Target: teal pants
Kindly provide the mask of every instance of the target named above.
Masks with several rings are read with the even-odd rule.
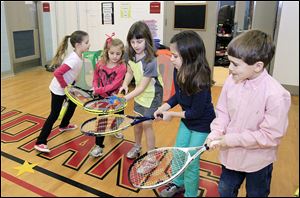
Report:
[[[194,160],[190,163],[190,164],[180,176],[173,180],[173,183],[180,187],[183,186],[185,187],[185,191],[184,196],[187,197],[197,197],[199,185],[199,176],[200,164],[199,159],[200,161],[200,156],[199,156]],[[177,135],[176,140],[175,147],[194,147],[203,145],[209,133],[207,132],[203,132],[193,131],[188,129],[183,122],[180,122],[180,124]],[[196,152],[197,151],[192,151],[190,153],[192,157]]]

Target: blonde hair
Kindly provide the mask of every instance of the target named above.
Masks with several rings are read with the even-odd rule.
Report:
[[[124,58],[125,50],[124,44],[120,39],[116,38],[114,39],[108,40],[105,42],[104,49],[102,55],[101,61],[105,64],[109,61],[109,57],[108,52],[111,47],[112,46],[117,47],[115,46],[120,46],[121,52],[122,50],[122,55],[119,61],[118,62],[118,63],[122,63],[124,62]]]
[[[88,33],[79,30],[74,32],[70,35],[65,36],[63,40],[60,44],[53,59],[52,60],[50,65],[54,66],[56,65],[60,65],[62,62],[65,56],[65,53],[68,47],[68,40],[70,37],[70,41],[73,48],[75,48],[75,44],[77,43],[81,43],[83,39],[83,37],[88,35]]]

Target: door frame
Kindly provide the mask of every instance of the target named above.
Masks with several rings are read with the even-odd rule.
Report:
[[[22,23],[21,25],[16,24],[17,27],[14,27],[15,24],[11,25],[10,16],[18,10],[14,10],[9,7],[8,3],[22,3],[26,4],[24,0],[19,2],[4,2],[5,16],[7,33],[8,45],[9,54],[11,62],[11,70],[14,75],[17,72],[22,71],[25,69],[35,67],[40,65],[41,61],[41,57],[40,40],[39,33],[38,12],[37,1],[32,1],[32,4],[35,4],[35,17],[34,19],[36,24],[31,26],[36,26],[37,27],[31,28],[27,28],[32,25],[31,24],[27,26]],[[27,30],[33,30],[34,38],[34,48],[35,54],[33,55],[17,58],[16,59],[15,51],[15,47],[13,37],[13,32],[18,31],[25,31]],[[31,66],[34,65],[36,66]]]

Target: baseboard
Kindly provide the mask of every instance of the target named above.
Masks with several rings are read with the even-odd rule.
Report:
[[[282,86],[288,90],[291,94],[292,95],[299,96],[299,86],[292,85],[288,85],[282,84]]]
[[[4,71],[6,72],[1,72],[1,79],[5,79],[9,77],[11,77],[15,75],[12,71]]]

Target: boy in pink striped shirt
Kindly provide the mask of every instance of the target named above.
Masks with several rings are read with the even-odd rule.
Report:
[[[291,102],[291,97],[289,92],[280,85],[265,69],[272,59],[275,51],[275,47],[270,36],[265,33],[258,30],[250,30],[233,39],[228,46],[228,58],[230,62],[229,70],[231,74],[226,80],[224,85],[216,107],[216,117],[211,124],[211,132],[208,136],[206,141],[209,147],[212,140],[219,140],[219,144],[212,146],[211,150],[220,147],[220,160],[222,164],[222,172],[218,189],[221,197],[236,197],[241,184],[246,177],[246,186],[247,196],[264,197],[269,196],[273,163],[276,159],[277,150],[281,139],[285,134],[288,124],[288,113]]]

